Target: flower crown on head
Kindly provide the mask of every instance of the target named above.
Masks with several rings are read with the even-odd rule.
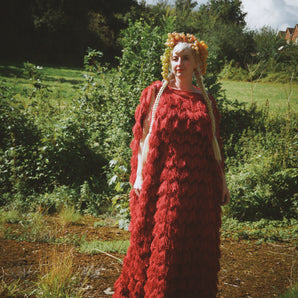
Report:
[[[174,32],[172,33],[168,33],[168,38],[166,44],[165,42],[166,48],[164,53],[161,57],[162,67],[162,75],[165,80],[168,80],[169,74],[169,67],[171,56],[171,54],[174,48],[179,42],[183,42],[190,43],[192,48],[195,52],[196,53],[198,58],[199,58],[199,65],[201,73],[203,76],[206,72],[207,65],[206,61],[208,56],[208,49],[207,51],[208,46],[206,45],[204,41],[198,41],[198,40],[194,35]]]

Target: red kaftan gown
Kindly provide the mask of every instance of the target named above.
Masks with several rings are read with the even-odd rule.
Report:
[[[130,194],[130,205],[131,219],[130,228],[131,236],[129,249],[124,260],[122,273],[115,284],[115,292],[114,297],[155,297],[177,297],[181,298],[192,297],[215,297],[217,292],[217,274],[219,270],[220,244],[219,231],[221,223],[221,212],[220,203],[222,191],[222,183],[220,169],[218,163],[214,158],[212,147],[212,132],[210,118],[202,95],[194,92],[176,90],[168,86],[162,94],[156,113],[149,144],[149,152],[143,170],[143,180],[142,191],[138,197],[133,189]],[[141,102],[136,111],[136,123],[133,129],[134,137],[131,145],[132,153],[130,183],[134,184],[137,170],[139,142],[143,132],[142,125],[147,114],[153,88],[159,89],[163,83],[157,81],[142,91]],[[213,103],[214,113],[218,124],[219,116],[214,99],[210,96]]]

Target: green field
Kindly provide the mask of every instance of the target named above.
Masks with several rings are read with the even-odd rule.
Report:
[[[298,83],[289,84],[277,83],[254,83],[238,81],[232,81],[222,80],[221,83],[229,100],[237,100],[249,104],[253,101],[260,107],[264,105],[268,99],[271,114],[285,114],[287,111],[288,98],[289,100],[291,111],[297,111],[298,103]],[[85,79],[84,77],[85,71],[78,69],[63,68],[53,67],[43,67],[39,72],[41,83],[51,91],[51,99],[68,102],[73,97],[78,95],[84,84]],[[24,73],[24,65],[10,66],[0,66],[0,80],[6,85],[11,87],[22,98],[28,97],[28,93],[32,87],[32,82]]]
[[[84,83],[84,71],[77,69],[64,68],[54,67],[42,67],[38,72],[39,78],[43,86],[49,90],[49,95],[52,100],[58,99],[56,100],[67,102],[73,97],[77,95]],[[17,93],[19,97],[24,99],[30,97],[30,92],[32,92],[33,84],[32,84],[34,80],[31,80],[25,72],[23,65],[13,65],[9,66],[5,65],[6,66],[0,66],[0,78],[1,82],[5,85],[10,87]]]
[[[236,81],[221,81],[222,85],[225,90],[227,98],[230,100],[234,100],[236,99],[240,102],[244,102],[249,104],[253,101],[259,106],[263,106],[268,99],[269,103],[269,108],[271,113],[276,114],[285,114],[287,111],[287,104],[289,98],[290,108],[293,111],[297,111],[298,105],[298,85],[297,83],[290,85],[291,84],[275,83],[255,83]],[[252,95],[252,87],[253,89],[253,98]]]

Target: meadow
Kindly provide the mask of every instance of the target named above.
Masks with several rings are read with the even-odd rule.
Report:
[[[32,65],[29,63],[24,63],[24,64],[0,66],[0,79],[5,85],[14,89],[20,98],[25,100],[28,96],[28,89],[32,88],[33,84],[38,83],[38,79],[47,88],[51,91],[51,99],[57,103],[61,101],[64,105],[75,96],[77,96],[84,83],[84,73],[82,69],[76,69],[56,67],[44,67]]]
[[[289,103],[291,111],[297,112],[298,108],[298,84],[289,82],[288,83],[256,82],[230,81],[222,80],[221,82],[226,94],[227,99],[234,100],[238,100],[239,102],[243,102],[249,105],[254,102],[260,107],[266,105],[267,100],[269,104],[270,113],[274,115],[279,114],[286,114],[288,110],[288,103]]]

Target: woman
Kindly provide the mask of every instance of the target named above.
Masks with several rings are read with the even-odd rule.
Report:
[[[227,187],[223,169],[222,153],[218,143],[219,135],[218,128],[219,116],[214,99],[206,93],[202,81],[202,76],[206,71],[207,47],[204,42],[200,42],[192,35],[174,33],[168,35],[167,47],[165,53],[162,57],[164,82],[154,82],[142,92],[141,102],[136,111],[136,123],[133,130],[134,138],[131,145],[133,152],[131,163],[132,169],[130,181],[134,186],[130,194],[131,232],[130,246],[124,261],[122,273],[115,284],[115,297],[216,297],[217,289],[217,276],[219,269],[219,231],[221,223],[221,205],[226,204],[230,196]],[[191,84],[194,74],[200,89]],[[172,72],[168,76],[169,64]]]

